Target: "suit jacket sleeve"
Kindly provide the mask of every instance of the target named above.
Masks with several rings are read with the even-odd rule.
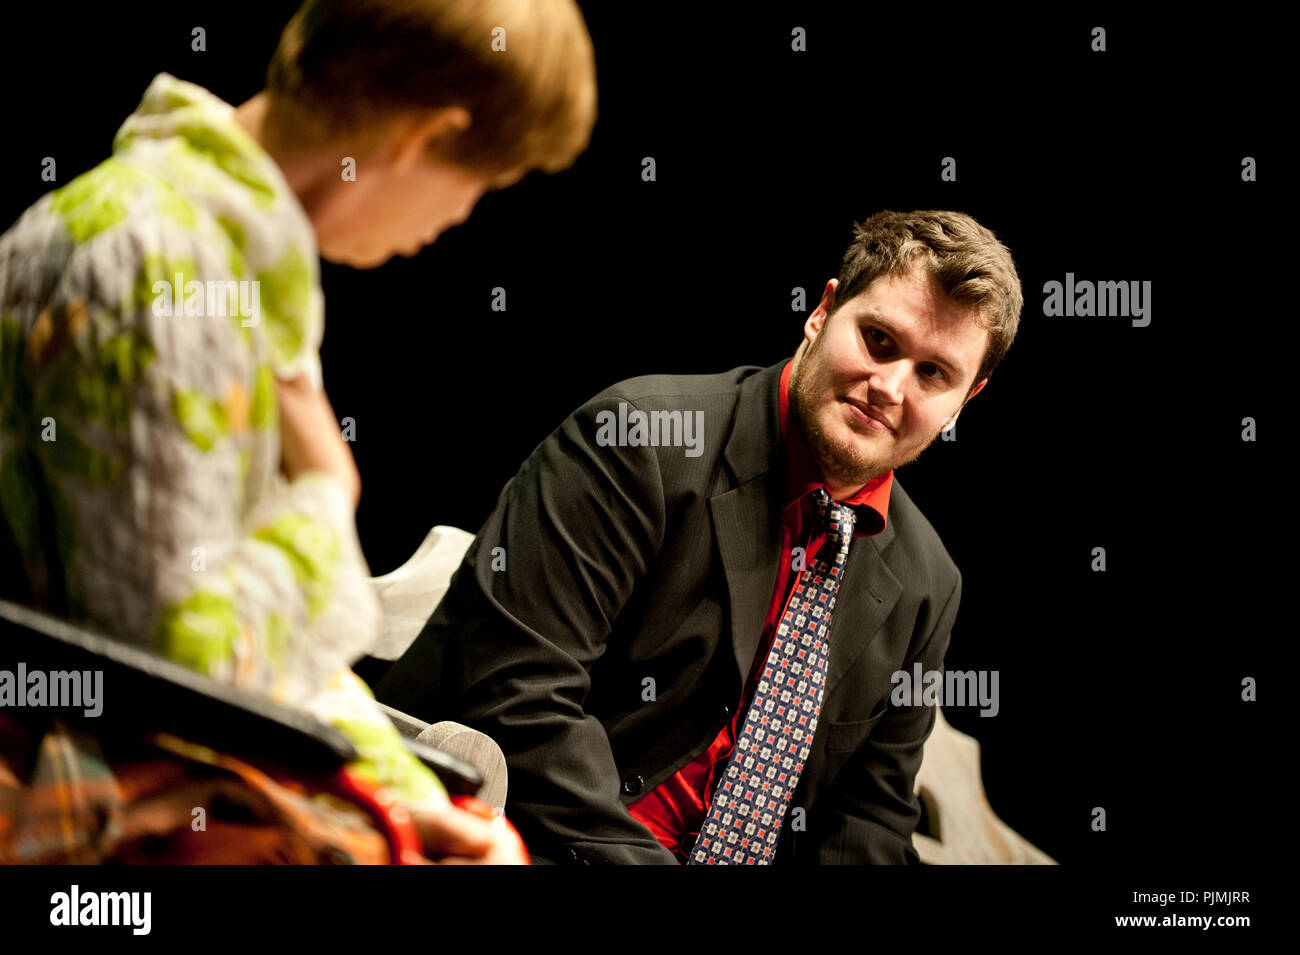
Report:
[[[819,818],[810,821],[810,829],[820,830],[818,863],[867,864],[920,864],[911,837],[920,819],[920,803],[915,791],[915,779],[921,763],[923,747],[935,723],[934,706],[894,706],[886,699],[886,712],[858,752],[854,753],[838,777],[832,804],[812,810]],[[919,648],[911,647],[901,669],[910,672],[919,659],[923,672],[941,671],[961,596],[961,572]]]
[[[510,773],[508,814],[537,860],[677,864],[675,859],[625,808],[619,798],[620,779],[607,735],[598,718],[584,711],[592,664],[600,657],[618,614],[656,558],[665,534],[665,503],[656,448],[607,445],[598,437],[602,411],[617,416],[619,398],[606,391],[577,410],[543,441],[504,488],[494,510],[471,545],[446,594],[419,637],[376,688],[380,700],[427,720],[453,718],[491,736],[506,754]]]

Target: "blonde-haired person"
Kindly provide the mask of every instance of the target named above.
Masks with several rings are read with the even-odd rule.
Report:
[[[527,861],[499,830],[450,805],[436,776],[411,755],[350,666],[376,638],[379,611],[354,526],[361,481],[322,387],[319,354],[324,318],[317,257],[365,268],[416,250],[466,218],[483,192],[510,184],[532,169],[563,170],[587,146],[595,113],[594,57],[586,26],[573,0],[307,0],[285,28],[261,93],[236,108],[199,86],[159,73],[114,138],[112,157],[32,205],[0,239],[0,538],[1,596],[39,606],[154,650],[206,674],[304,708],[340,728],[359,748],[360,766],[416,813],[428,852],[507,862]],[[184,315],[192,281],[228,291],[219,314]],[[56,421],[57,440],[41,441],[41,421]]]

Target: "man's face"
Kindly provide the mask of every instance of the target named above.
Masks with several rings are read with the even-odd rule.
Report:
[[[805,324],[805,340],[795,358],[789,389],[791,404],[834,499],[843,499],[876,477],[914,460],[959,414],[989,341],[989,332],[976,323],[977,308],[950,301],[918,265],[910,275],[878,277],[867,289],[843,304],[828,322],[837,280],[830,280],[820,303]],[[970,396],[983,388],[986,378]]]

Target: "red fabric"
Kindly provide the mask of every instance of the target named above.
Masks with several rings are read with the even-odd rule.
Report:
[[[786,363],[779,382],[779,412],[789,480],[781,559],[760,645],[739,703],[734,707],[732,719],[703,753],[648,793],[629,805],[627,810],[684,864],[693,847],[713,796],[714,775],[724,769],[734,746],[738,725],[757,682],[759,671],[771,648],[773,634],[785,610],[796,576],[791,572],[794,546],[804,546],[805,563],[809,565],[825,541],[824,528],[808,539],[816,520],[810,493],[825,484],[799,426],[789,427],[788,381],[792,364]],[[854,538],[874,535],[885,528],[893,471],[889,472],[870,482],[843,502],[859,506]],[[878,521],[869,520],[873,511]]]

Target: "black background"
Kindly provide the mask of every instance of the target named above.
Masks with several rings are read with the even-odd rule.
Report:
[[[1265,701],[1277,693],[1278,652],[1294,625],[1265,605],[1293,561],[1278,498],[1283,381],[1289,371],[1293,243],[1279,240],[1285,175],[1278,131],[1294,121],[1274,71],[1277,24],[1238,18],[1151,23],[1104,9],[988,19],[921,6],[904,14],[803,4],[719,4],[712,12],[614,2],[583,4],[596,47],[600,105],[592,145],[571,170],[485,196],[470,219],[415,257],[365,272],[322,264],[328,327],[322,352],[327,388],[339,417],[352,416],[364,491],[357,524],[373,574],[399,567],[436,523],[477,530],[521,461],[571,410],[611,383],[636,374],[710,372],[775,362],[795,352],[804,321],[849,243],[851,223],[881,209],[957,208],[994,230],[1016,256],[1027,303],[1010,355],[960,418],[957,442],[937,442],[898,477],[942,536],[965,580],[946,667],[1000,671],[1001,713],[944,710],[953,726],[980,739],[987,796],[1002,819],[1060,862],[1118,868],[1137,862],[1249,863],[1270,853],[1274,815],[1265,706],[1240,701],[1242,677],[1258,678]],[[46,191],[40,160],[56,156],[61,184],[109,155],[113,134],[158,71],[175,73],[238,105],[255,92],[293,2],[203,3],[76,12],[52,4],[5,21],[0,60],[9,139],[1,153],[0,229]],[[1126,318],[1044,318],[1042,283],[1076,279],[1152,281],[1152,324],[1135,329]],[[1090,52],[1090,29],[1106,26],[1109,51]],[[1241,182],[1241,157],[1257,158],[1259,182]],[[191,27],[207,28],[207,52],[190,51]],[[1240,441],[1244,416],[1258,420],[1259,442]],[[790,51],[792,27],[807,28],[807,52]],[[942,157],[956,158],[958,182],[940,181]],[[507,289],[507,312],[490,310],[492,287]],[[642,157],[656,158],[657,182],[641,181]],[[1091,810],[1105,807],[1108,831],[1091,831]],[[792,287],[806,289],[807,311],[790,310]],[[1089,569],[1096,546],[1107,551],[1106,573]]]

